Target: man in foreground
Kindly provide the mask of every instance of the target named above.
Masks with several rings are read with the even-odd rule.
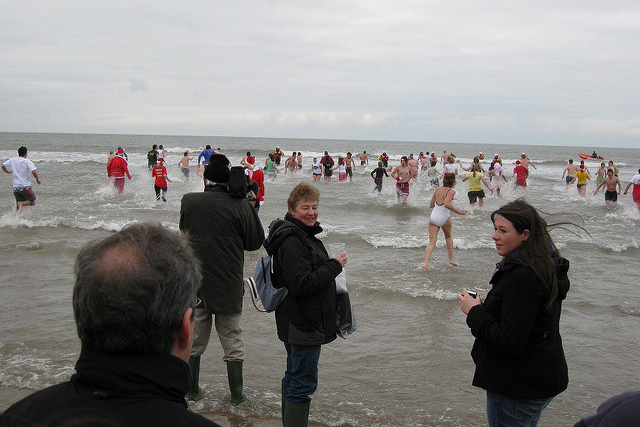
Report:
[[[224,352],[223,360],[226,364],[232,404],[237,405],[243,401],[243,366],[245,352],[240,323],[241,319],[244,286],[243,279],[244,251],[258,250],[264,241],[264,233],[259,217],[246,198],[231,197],[228,190],[230,172],[228,158],[220,153],[212,156],[204,174],[206,185],[204,191],[184,194],[181,204],[179,228],[190,236],[191,245],[203,266],[203,278],[199,292],[202,303],[195,310],[195,327],[193,347],[189,361],[191,369],[192,383],[187,398],[192,401],[200,398],[199,379],[200,359],[207,347],[215,317],[215,328]]]
[[[181,425],[214,426],[219,425],[188,410],[184,397],[189,385],[189,357],[193,332],[193,308],[196,304],[196,293],[201,281],[200,265],[184,237],[157,224],[136,223],[105,239],[87,244],[77,255],[75,267],[76,281],[73,292],[73,307],[77,330],[82,346],[80,355],[75,367],[76,372],[69,381],[39,391],[13,405],[0,418],[0,426],[53,425],[176,426]]]
[[[31,182],[31,174],[35,178],[37,183],[41,184],[35,165],[30,159],[27,159],[28,152],[26,147],[22,146],[18,149],[18,156],[5,161],[2,165],[2,171],[13,176],[13,191],[16,202],[17,213],[22,213],[22,207],[35,204],[36,197],[32,189]]]

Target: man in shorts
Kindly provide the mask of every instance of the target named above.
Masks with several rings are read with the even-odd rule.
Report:
[[[406,203],[409,193],[409,182],[411,178],[412,174],[410,167],[408,165],[408,160],[407,156],[402,156],[401,160],[401,164],[393,169],[391,176],[396,179],[396,191],[398,202]]]
[[[355,169],[355,162],[352,156],[352,152],[347,152],[346,158],[344,159],[345,163],[345,167],[347,176],[348,176],[350,181],[352,181],[353,176],[353,172]]]
[[[575,177],[575,173],[577,172],[578,168],[573,162],[573,159],[568,159],[568,163],[563,172],[562,178],[566,180],[566,186],[569,186],[573,181]]]
[[[21,213],[24,206],[34,205],[36,198],[31,185],[31,174],[35,178],[37,183],[41,184],[35,165],[30,159],[27,159],[28,152],[26,147],[22,146],[18,149],[18,156],[5,161],[2,165],[2,171],[13,176],[13,192],[16,200],[17,212]]]
[[[622,192],[621,184],[617,176],[614,175],[614,169],[608,169],[607,176],[600,185],[599,185],[594,193],[594,196],[602,186],[606,185],[605,198],[605,202],[607,205],[613,202],[617,202],[617,196],[619,192]],[[618,187],[618,191],[616,191],[616,187]]]

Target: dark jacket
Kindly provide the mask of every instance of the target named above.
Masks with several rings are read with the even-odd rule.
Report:
[[[231,197],[223,186],[212,186],[199,193],[189,193],[182,196],[179,229],[188,234],[191,245],[202,264],[203,281],[199,293],[209,312],[220,314],[234,314],[242,312],[244,250],[258,250],[264,241],[264,231],[258,216],[246,199]]]
[[[41,390],[12,405],[0,418],[0,427],[38,425],[50,427],[62,425],[139,426],[219,426],[216,423],[188,410],[184,397],[189,385],[189,365],[173,355],[110,355],[84,348],[75,366],[77,372],[69,381]]]
[[[556,267],[558,287],[558,296],[549,313],[545,308],[545,298],[542,285],[533,271],[528,267],[512,262],[507,258],[494,274],[490,282],[493,286],[482,305],[473,307],[468,313],[467,323],[476,339],[471,353],[476,366],[473,385],[495,393],[517,398],[530,399],[551,398],[566,389],[568,382],[568,372],[559,331],[559,322],[562,302],[565,298],[569,288],[567,273],[569,266],[568,260],[562,259]]]
[[[276,310],[275,314],[279,339],[288,344],[314,346],[328,343],[336,339],[336,321],[335,278],[342,270],[341,264],[336,259],[330,259],[322,242],[314,236],[322,231],[318,222],[311,228],[289,214],[284,219],[272,222],[269,229],[269,237],[265,243],[267,253],[274,256],[274,275],[277,286],[286,287],[289,291],[287,296]],[[272,238],[281,227],[297,227],[304,232],[304,240],[294,233],[279,234],[276,238]]]
[[[574,425],[574,427],[626,427],[638,425],[640,418],[640,391],[637,390],[628,392],[612,397],[601,404],[598,408],[597,414],[583,419]]]

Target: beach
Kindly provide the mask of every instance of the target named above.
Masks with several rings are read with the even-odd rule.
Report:
[[[587,183],[586,197],[580,197],[574,186],[567,188],[561,175],[569,157],[579,163],[578,153],[595,151],[616,163],[624,189],[640,166],[640,150],[588,146],[580,147],[390,141],[356,141],[180,136],[0,133],[0,159],[14,157],[19,146],[26,145],[43,183],[33,187],[38,200],[17,216],[8,174],[0,183],[0,284],[0,411],[28,393],[69,379],[80,349],[71,308],[74,257],[87,241],[106,236],[133,221],[158,221],[177,231],[181,195],[203,189],[193,161],[189,180],[183,176],[177,164],[186,150],[195,155],[207,145],[220,148],[236,166],[249,150],[260,164],[277,145],[289,156],[293,150],[303,152],[303,169],[295,174],[280,174],[274,182],[266,182],[265,202],[259,212],[265,231],[272,220],[285,216],[288,193],[302,178],[311,181],[311,160],[327,150],[335,159],[351,150],[357,162],[352,182],[315,182],[321,193],[319,220],[324,230],[320,237],[325,244],[344,242],[350,259],[345,270],[359,331],[345,340],[339,338],[321,349],[319,386],[312,403],[310,418],[315,426],[476,426],[486,424],[484,391],[470,385],[474,367],[470,354],[473,339],[455,297],[463,287],[477,289],[483,299],[491,287],[488,282],[499,259],[492,241],[491,211],[521,196],[542,211],[580,222],[589,233],[558,230],[552,235],[562,255],[570,261],[571,288],[563,307],[560,328],[569,369],[569,388],[555,398],[543,413],[540,425],[569,425],[595,412],[599,404],[610,396],[639,387],[640,321],[640,271],[637,266],[640,249],[640,215],[629,193],[615,205],[605,206],[603,192],[593,195],[599,161],[585,160],[593,179]],[[504,185],[502,197],[488,196],[483,207],[452,219],[457,268],[449,265],[441,233],[427,273],[420,268],[428,238],[429,201],[433,190],[426,175],[411,185],[407,205],[397,204],[394,180],[385,178],[382,193],[375,192],[370,173],[376,166],[376,156],[386,150],[394,167],[403,155],[432,151],[439,157],[445,149],[455,154],[466,167],[480,151],[489,159],[499,153],[509,180],[520,153],[525,152],[538,168],[530,170],[528,191],[513,188],[513,181]],[[223,425],[280,426],[280,382],[285,366],[285,349],[276,336],[274,315],[256,311],[245,294],[243,320],[247,357],[245,364],[245,403],[231,407],[221,348],[213,336],[202,360],[201,383],[206,396],[191,408]],[[166,204],[156,199],[145,156],[152,144],[163,144],[167,152],[165,160],[170,179]],[[127,180],[123,195],[117,195],[106,175],[107,154],[119,146],[125,147],[133,180]],[[454,205],[468,209],[467,183],[458,182]],[[250,276],[264,249],[245,254],[245,277]],[[359,155],[364,150],[371,154],[370,165],[360,166]]]

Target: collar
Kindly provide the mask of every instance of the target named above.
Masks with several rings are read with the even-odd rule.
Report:
[[[287,213],[284,218],[284,220],[291,222],[304,231],[308,234],[313,235],[319,234],[323,230],[318,221],[312,226],[308,226],[299,220],[289,213]]]
[[[93,393],[106,397],[111,396],[129,398],[162,398],[177,402],[187,407],[184,397],[188,389],[190,381],[189,367],[186,362],[170,354],[159,355],[127,354],[107,354],[91,348],[83,346],[78,360],[75,366],[76,372],[72,377],[71,381],[86,388],[93,389]]]

